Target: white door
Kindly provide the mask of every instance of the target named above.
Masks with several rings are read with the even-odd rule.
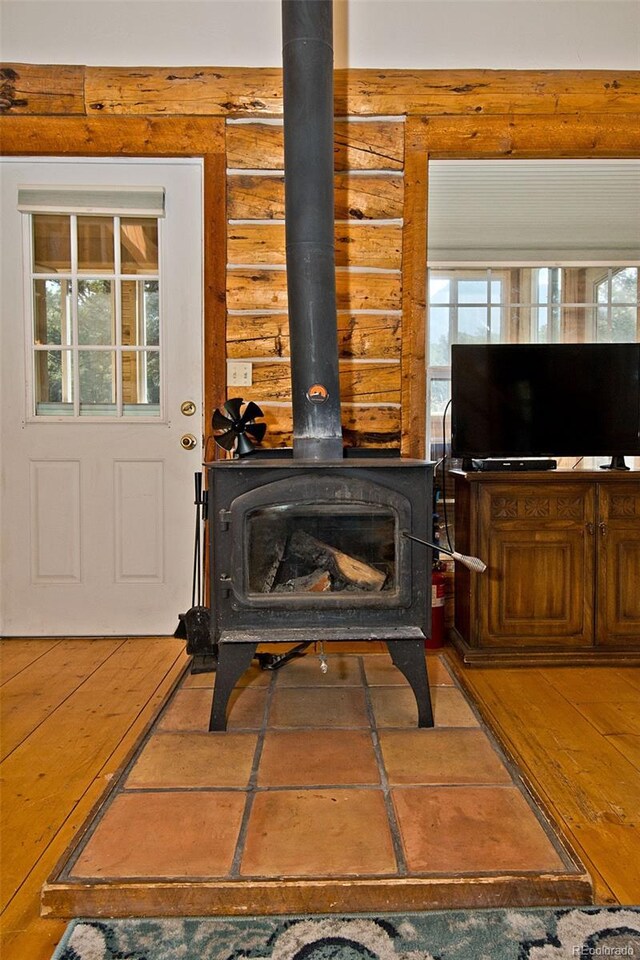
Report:
[[[35,160],[1,159],[0,432],[2,460],[0,514],[0,630],[4,636],[74,636],[171,634],[179,614],[190,607],[194,521],[194,473],[201,468],[202,411],[202,169],[199,160]],[[180,439],[189,433],[197,440],[193,449],[184,449]],[[193,401],[196,414],[189,416],[180,410],[184,401]]]

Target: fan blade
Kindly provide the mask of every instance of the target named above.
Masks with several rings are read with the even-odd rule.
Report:
[[[263,422],[261,423],[248,423],[245,429],[245,432],[253,436],[258,443],[263,439],[267,429],[267,425]]]
[[[224,407],[230,416],[234,421],[239,419],[240,414],[240,410],[243,402],[243,398],[231,398],[224,403]]]
[[[263,413],[259,406],[254,401],[249,401],[246,406],[241,418],[240,423],[243,427],[249,422],[253,420],[258,416],[262,417]]]
[[[243,433],[238,436],[238,443],[236,453],[237,451],[238,456],[244,456],[252,452],[253,452],[254,446],[251,440]]]
[[[233,449],[236,439],[236,434],[233,430],[229,430],[225,433],[214,436],[214,439],[217,444],[224,449],[229,451]]]
[[[214,430],[228,430],[232,425],[233,421],[222,414],[220,410],[216,409],[213,414],[212,421],[212,426]]]

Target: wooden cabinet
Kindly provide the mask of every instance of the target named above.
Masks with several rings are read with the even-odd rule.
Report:
[[[640,472],[626,474],[559,470],[546,473],[465,473],[454,470],[456,550],[478,556],[488,564],[486,573],[478,575],[457,564],[455,578],[455,613],[453,639],[467,662],[486,663],[632,661],[640,663]]]

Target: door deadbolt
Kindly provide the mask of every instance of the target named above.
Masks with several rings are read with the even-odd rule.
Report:
[[[180,408],[182,414],[186,416],[191,416],[195,414],[196,410],[196,405],[192,400],[187,400],[182,403]]]
[[[186,434],[181,437],[180,442],[182,448],[186,450],[190,450],[194,449],[197,445],[197,441],[196,437],[191,434]]]

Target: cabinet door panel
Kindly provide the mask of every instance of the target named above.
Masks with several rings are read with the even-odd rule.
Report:
[[[480,489],[480,512],[482,539],[480,554],[487,562],[488,570],[478,582],[480,642],[481,646],[556,647],[592,646],[593,642],[593,532],[594,500],[593,486],[588,484],[527,485],[523,484],[488,484]]]
[[[628,644],[637,647],[640,640],[640,483],[601,483],[599,491],[599,531],[598,548],[599,581],[598,602],[598,638],[601,645]]]

